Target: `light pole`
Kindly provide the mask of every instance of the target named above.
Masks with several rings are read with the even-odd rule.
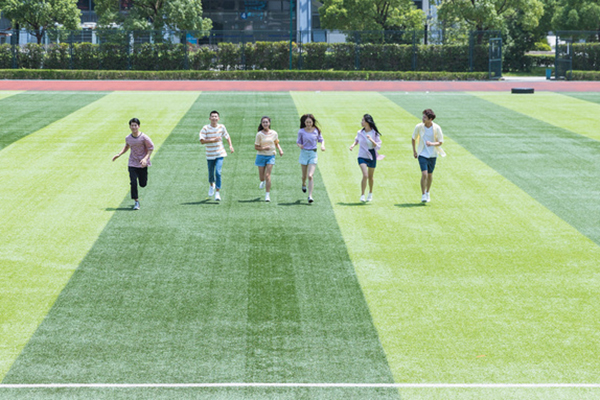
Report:
[[[294,10],[293,12],[295,2],[294,0],[290,0],[290,24],[289,28],[290,32],[289,47],[289,70],[293,70],[293,44],[292,46],[293,40],[293,20]]]

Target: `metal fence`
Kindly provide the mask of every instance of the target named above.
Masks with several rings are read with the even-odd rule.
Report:
[[[489,39],[500,37],[499,32],[491,31],[462,32],[438,31],[334,31],[321,30],[299,31],[127,31],[116,29],[86,29],[77,31],[58,30],[46,32],[39,38],[26,31],[5,32],[0,41],[10,47],[12,61],[8,62],[9,52],[6,46],[0,46],[0,68],[37,68],[43,68],[152,70],[175,69],[317,69],[356,70],[483,72],[490,69]],[[270,58],[272,63],[266,63],[260,58]]]
[[[560,31],[556,33],[555,56],[555,77],[558,79],[568,79],[571,71],[575,70],[592,71],[600,71],[600,31]]]

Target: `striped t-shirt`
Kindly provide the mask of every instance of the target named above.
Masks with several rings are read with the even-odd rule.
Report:
[[[201,140],[208,140],[220,137],[222,140],[217,142],[205,143],[206,152],[206,156],[207,160],[214,160],[214,159],[228,156],[223,145],[223,141],[228,139],[229,137],[228,133],[224,125],[218,123],[217,127],[213,127],[210,125],[205,125],[201,130],[199,135]]]

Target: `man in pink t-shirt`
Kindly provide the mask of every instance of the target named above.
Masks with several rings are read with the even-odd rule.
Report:
[[[135,210],[140,210],[140,205],[138,195],[138,182],[141,187],[146,187],[148,179],[148,171],[147,167],[151,165],[150,160],[150,156],[154,149],[154,144],[150,138],[139,130],[141,124],[138,118],[132,118],[129,123],[131,134],[126,137],[126,143],[124,147],[118,154],[113,157],[112,161],[114,161],[130,149],[131,149],[128,165],[131,189],[131,197],[135,202],[133,208]]]

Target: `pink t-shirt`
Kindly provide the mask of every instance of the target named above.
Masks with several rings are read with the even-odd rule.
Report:
[[[138,168],[143,168],[140,162],[147,155],[149,151],[154,150],[154,145],[151,139],[144,133],[140,133],[139,137],[135,137],[131,134],[126,137],[126,143],[130,148],[130,154],[129,159],[128,166]],[[148,166],[151,166],[150,160],[148,160]]]

